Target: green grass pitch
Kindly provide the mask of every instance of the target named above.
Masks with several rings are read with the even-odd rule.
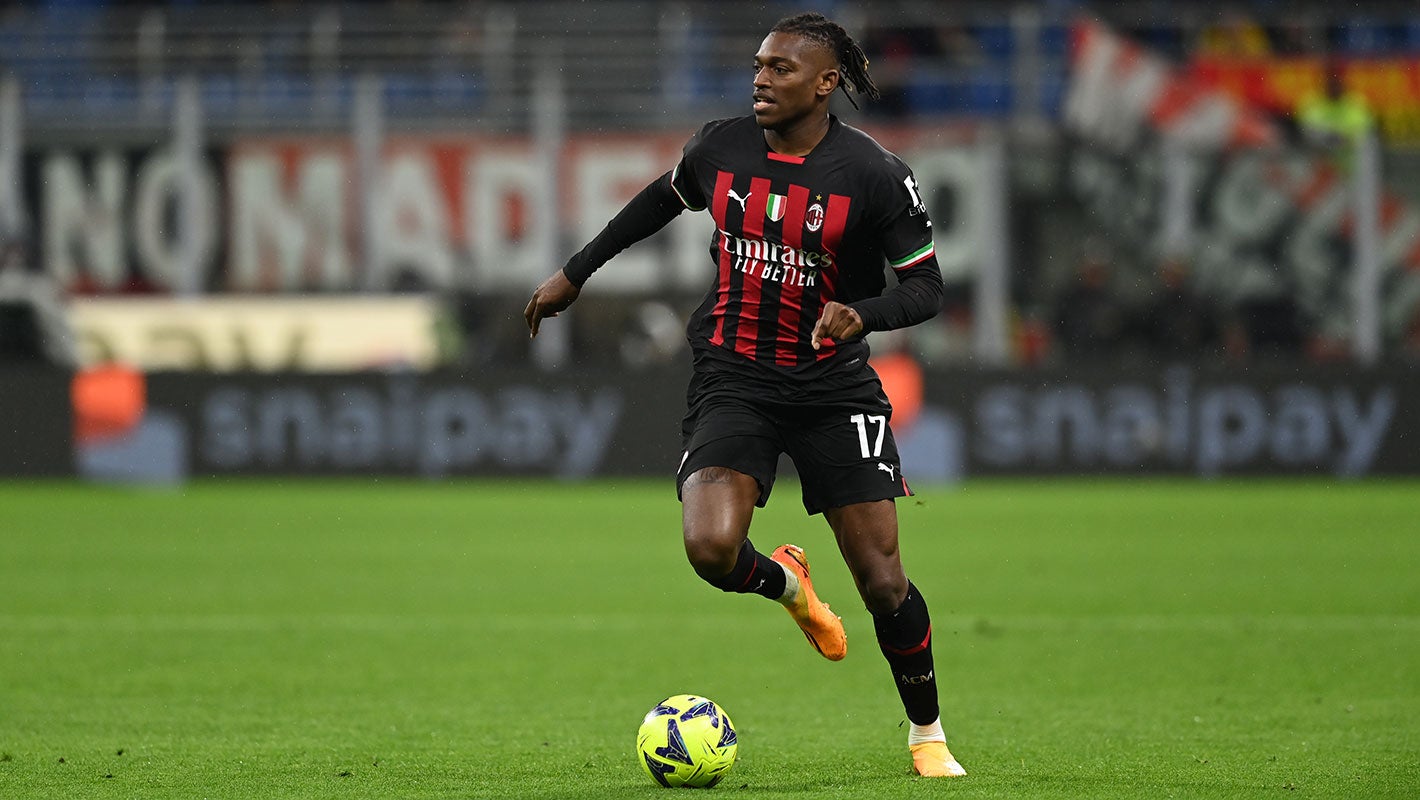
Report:
[[[722,594],[699,582],[683,560],[678,509],[670,482],[315,482],[290,480],[198,483],[170,492],[39,483],[0,484],[0,798],[665,798],[636,765],[632,745],[642,714],[664,695],[699,692],[722,703],[740,728],[740,762],[711,796],[770,798],[1420,797],[1420,484],[1409,482],[978,481],[900,501],[905,562],[934,612],[937,667],[951,745],[971,774],[963,780],[925,781],[909,776],[902,713],[864,611],[821,519],[805,517],[790,483],[756,516],[755,539],[764,549],[789,540],[807,547],[821,594],[846,618],[850,656],[836,665],[815,655],[783,612],[762,599]]]

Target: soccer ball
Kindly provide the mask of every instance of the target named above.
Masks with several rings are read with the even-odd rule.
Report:
[[[729,716],[715,703],[703,697],[691,695],[677,695],[662,701],[647,713],[638,731],[637,742],[638,755],[643,767],[651,778],[664,787],[708,788],[718,783],[728,772],[735,762],[737,754],[737,736]]]

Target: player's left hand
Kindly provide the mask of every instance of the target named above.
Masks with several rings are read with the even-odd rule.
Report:
[[[851,308],[835,301],[830,301],[826,305],[812,332],[812,349],[819,350],[824,339],[838,341],[856,336],[863,331],[863,323],[858,313]]]

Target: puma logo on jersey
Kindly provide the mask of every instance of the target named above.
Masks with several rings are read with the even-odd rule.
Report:
[[[894,477],[895,468],[886,464],[882,462],[878,462],[877,467],[879,470],[887,472],[889,475],[890,479]]]
[[[728,189],[727,192],[729,197],[737,201],[741,207],[742,212],[747,211],[747,200],[752,195],[752,191],[747,193],[742,197],[737,194],[733,189]]]

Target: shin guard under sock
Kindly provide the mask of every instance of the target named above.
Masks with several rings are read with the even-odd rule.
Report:
[[[931,625],[927,605],[916,587],[909,582],[907,595],[900,607],[889,615],[874,615],[875,630],[881,650],[888,663],[909,720],[918,725],[929,725],[940,717],[931,643]]]

